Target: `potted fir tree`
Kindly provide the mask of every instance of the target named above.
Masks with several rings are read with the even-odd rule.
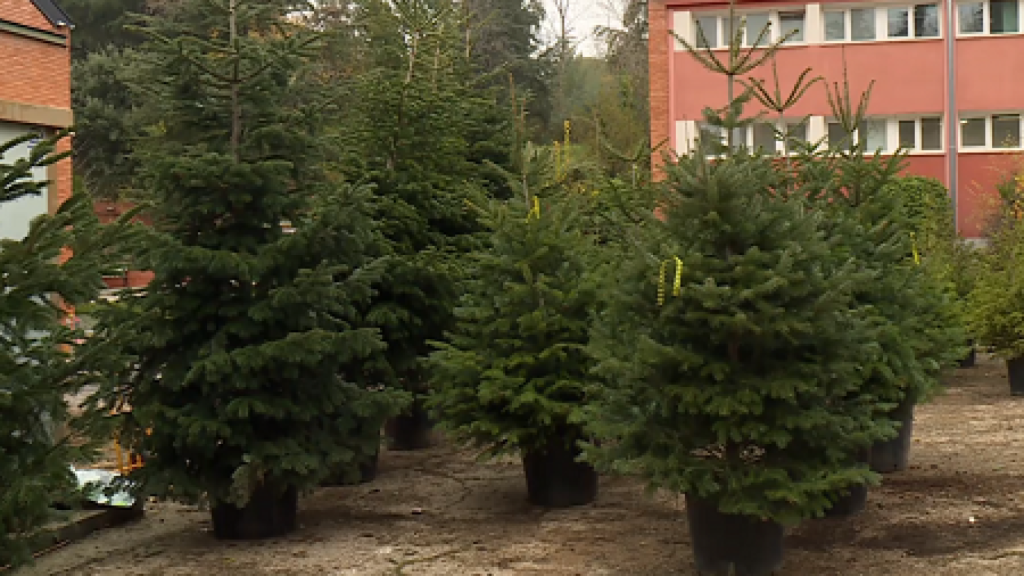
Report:
[[[146,490],[186,500],[207,499],[211,504],[214,534],[222,538],[260,538],[294,530],[298,494],[340,471],[354,472],[376,451],[380,434],[374,427],[398,409],[399,394],[372,389],[344,375],[346,370],[384,347],[377,330],[364,327],[361,316],[382,268],[368,191],[338,183],[327,170],[332,152],[321,132],[325,95],[302,77],[314,37],[308,29],[287,24],[285,5],[241,0],[211,2],[184,2],[172,15],[153,19],[146,31],[152,39],[136,60],[140,112],[155,126],[136,144],[141,188],[152,201],[153,230],[140,249],[140,264],[156,275],[134,305],[139,317],[118,328],[136,362],[128,386],[122,391],[132,410],[130,426],[150,432],[135,437],[149,458],[136,477]]]
[[[972,331],[982,343],[992,347],[994,353],[1006,360],[1011,394],[1024,396],[1024,305],[1024,274],[1021,267],[1024,262],[1024,223],[1016,218],[1007,218],[999,229],[994,233],[977,282],[971,294],[968,318]]]
[[[849,259],[838,265],[839,240],[825,236],[824,214],[807,210],[801,198],[788,199],[774,192],[784,184],[774,160],[702,140],[696,152],[667,166],[660,223],[651,221],[640,243],[645,250],[620,266],[609,280],[608,300],[597,322],[591,347],[604,383],[604,399],[591,408],[597,431],[613,442],[588,448],[588,457],[603,468],[641,475],[653,486],[685,494],[696,563],[701,573],[767,575],[781,566],[783,526],[824,513],[836,492],[874,481],[877,476],[846,457],[886,432],[876,419],[874,405],[856,394],[864,379],[859,366],[872,352],[870,318],[857,307],[850,289],[868,280]],[[739,101],[725,120],[709,113],[708,122],[734,128]]]
[[[823,192],[809,202],[812,208],[829,215],[830,232],[844,244],[842,252],[857,258],[865,272],[872,273],[873,281],[856,285],[853,291],[856,304],[870,313],[876,352],[862,367],[865,379],[858,394],[873,398],[878,419],[896,426],[896,434],[876,439],[867,458],[875,472],[893,472],[905,469],[909,465],[914,406],[935,394],[942,369],[957,364],[965,337],[950,292],[936,272],[936,260],[922,266],[921,248],[907,219],[898,190],[885,185],[902,170],[903,160],[899,154],[888,158],[866,155],[863,145],[856,143],[843,150],[832,149],[823,153],[833,172],[823,181],[809,178],[801,184]],[[850,115],[852,126],[859,122],[858,115]],[[810,159],[811,165],[821,160]]]
[[[31,560],[31,542],[52,519],[53,505],[78,501],[77,486],[70,465],[88,461],[109,437],[97,434],[94,419],[73,417],[69,399],[82,395],[119,364],[117,349],[103,342],[89,343],[89,351],[83,351],[84,330],[67,322],[67,312],[96,298],[103,284],[102,277],[122,265],[126,247],[135,239],[125,222],[102,226],[93,209],[93,198],[77,190],[53,215],[42,214],[28,222],[20,235],[7,227],[0,242],[0,362],[0,566],[18,566]],[[31,145],[34,134],[0,143],[0,212],[8,212],[13,204],[44,195],[48,182],[34,179],[44,168],[59,162],[70,162],[68,152],[54,152],[66,132]]]
[[[478,246],[484,231],[466,203],[482,204],[492,191],[507,198],[507,191],[498,185],[501,167],[510,163],[512,139],[506,102],[479,80],[476,53],[465,50],[464,25],[459,3],[421,4],[426,11],[397,9],[391,1],[361,4],[359,36],[365,48],[364,71],[345,83],[354,96],[346,99],[347,112],[341,116],[348,178],[373,184],[377,197],[375,219],[380,222],[392,260],[375,288],[377,292],[367,317],[371,326],[379,328],[387,348],[373,363],[380,380],[415,395],[412,404],[385,424],[389,450],[419,450],[437,442],[424,401],[430,392],[424,358],[433,350],[428,342],[441,340],[454,322],[452,312],[463,289],[462,259]]]
[[[949,229],[952,221],[941,223],[938,208],[931,210],[931,220],[923,221],[917,204],[908,205],[897,177],[905,164],[902,153],[886,157],[870,152],[856,133],[868,110],[870,89],[856,103],[845,80],[827,92],[833,115],[844,129],[845,138],[820,146],[803,147],[790,161],[790,189],[807,202],[809,208],[828,215],[829,235],[842,244],[839,253],[855,259],[872,280],[852,287],[855,306],[869,313],[876,352],[862,363],[863,381],[857,395],[873,400],[880,425],[896,428],[896,432],[877,439],[868,456],[872,469],[877,472],[889,472],[905,469],[908,464],[914,405],[929,398],[937,390],[942,369],[956,364],[966,339],[950,293],[933,266],[922,266],[922,247],[915,229],[929,242],[928,247],[941,245],[940,233]],[[854,462],[863,454],[850,454]]]
[[[958,325],[965,324],[967,301],[976,277],[977,254],[966,241],[957,234],[952,203],[948,189],[936,179],[922,176],[898,176],[891,179],[885,186],[887,192],[900,200],[906,225],[911,236],[915,258],[947,293]],[[976,352],[974,338],[968,338],[963,347],[964,351],[959,363],[960,367],[966,368],[975,366]]]
[[[588,464],[577,461],[580,451],[577,443],[587,437],[580,410],[591,400],[591,358],[583,351],[588,339],[590,312],[597,298],[587,279],[587,258],[592,242],[577,225],[578,209],[570,197],[536,202],[530,214],[523,203],[514,201],[487,210],[482,220],[493,230],[489,247],[473,256],[473,278],[456,311],[458,322],[448,339],[430,358],[434,390],[430,402],[443,428],[455,438],[486,447],[485,455],[517,454],[522,456],[530,501],[541,506],[560,507],[590,503],[597,495],[597,474]]]

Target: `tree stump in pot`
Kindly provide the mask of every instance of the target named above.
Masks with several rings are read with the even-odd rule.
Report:
[[[216,502],[210,507],[214,534],[218,539],[233,540],[253,540],[280,536],[294,531],[296,527],[298,492],[294,486],[282,489],[266,485],[257,488],[244,506],[240,507],[232,503],[224,502]]]
[[[598,475],[590,464],[576,461],[581,452],[574,444],[572,448],[566,446],[566,441],[562,436],[548,442],[544,449],[524,453],[522,458],[527,484],[529,501],[534,504],[547,507],[557,508],[584,505],[592,502],[596,499],[598,488]]]

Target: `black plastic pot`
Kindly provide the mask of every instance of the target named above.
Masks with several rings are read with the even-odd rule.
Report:
[[[831,508],[827,510],[824,517],[836,519],[849,517],[857,514],[863,511],[866,507],[868,492],[868,486],[864,485],[857,485],[849,488],[847,493],[838,496],[835,500]]]
[[[746,516],[725,514],[721,512],[712,504],[688,495],[686,499],[687,514],[694,557],[698,573],[704,576],[769,576],[781,567],[783,560],[783,526],[778,523]]]
[[[427,410],[421,399],[416,399],[407,413],[395,417],[385,422],[385,433],[388,438],[388,449],[395,451],[409,451],[425,449],[433,445],[432,423]]]
[[[1020,396],[1024,395],[1024,357],[1012,359],[1007,361],[1008,375],[1011,393],[1013,396]]]
[[[901,423],[898,435],[891,440],[877,443],[872,446],[869,463],[872,471],[879,473],[888,473],[906,470],[909,465],[909,455],[911,446],[913,427],[913,413],[915,402],[911,399],[905,399],[894,411],[889,414],[890,418]]]
[[[543,451],[528,452],[523,454],[523,463],[527,484],[529,502],[533,504],[553,508],[558,508],[584,505],[592,502],[596,499],[598,488],[598,475],[590,464],[575,461],[580,454],[580,449],[567,447],[565,437],[560,437],[549,443]]]
[[[840,519],[849,517],[859,513],[865,509],[869,490],[867,485],[850,486],[846,492],[834,495],[832,507],[825,512],[824,518]],[[870,460],[870,449],[866,449],[856,453],[853,463],[858,464],[868,464]]]
[[[321,486],[327,487],[348,486],[348,485],[369,483],[375,479],[377,475],[380,455],[378,450],[374,455],[359,466],[360,477],[356,482],[348,481],[340,474],[334,474],[330,476],[321,483]]]
[[[977,353],[974,341],[973,340],[969,342],[970,346],[970,350],[967,356],[961,360],[959,367],[962,368],[971,368],[976,366],[976,361]]]
[[[298,491],[293,487],[281,491],[269,486],[261,486],[252,495],[248,503],[242,509],[230,503],[218,502],[212,506],[211,511],[214,535],[219,539],[234,540],[252,540],[280,536],[294,531],[296,527]]]

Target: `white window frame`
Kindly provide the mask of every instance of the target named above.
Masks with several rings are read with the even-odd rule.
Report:
[[[897,147],[893,147],[894,129],[898,130],[898,124],[894,124],[894,120],[891,118],[875,116],[868,116],[862,119],[865,122],[884,122],[885,130],[885,145],[879,149],[865,149],[865,154],[874,154],[877,152],[883,154],[890,154],[894,153],[898,146],[898,132],[895,137],[897,143]],[[840,124],[837,118],[825,117],[825,138],[828,146],[832,148],[832,143],[828,138],[828,129],[830,124]],[[854,142],[859,144],[861,140],[860,129],[854,130],[853,136]]]
[[[915,146],[911,148],[903,148],[904,153],[911,155],[940,155],[945,154],[947,143],[947,129],[946,121],[941,113],[910,116],[897,116],[890,119],[890,124],[887,135],[889,143],[887,150],[894,152],[900,148],[899,131],[899,123],[913,121],[915,125]],[[939,148],[925,150],[921,148],[922,141],[923,119],[939,118],[940,124],[940,139]]]
[[[880,9],[882,7],[870,5],[847,5],[849,6],[831,7],[823,7],[821,17],[822,40],[824,44],[857,43],[866,43],[886,41],[889,40],[886,36],[882,37],[880,31],[887,30],[887,20],[885,16],[886,12]],[[874,11],[875,28],[875,38],[866,40],[856,40],[852,39],[852,18],[851,11],[856,9],[865,9]],[[827,39],[827,28],[826,23],[827,13],[841,12],[844,17],[844,38],[840,40],[831,40]]]
[[[891,41],[922,40],[937,40],[943,38],[945,16],[942,2],[922,2],[906,5],[902,4],[884,5],[876,8],[876,26],[879,20],[884,20],[884,26],[885,36],[884,40]],[[937,27],[938,34],[935,36],[921,37],[917,36],[916,23],[914,8],[923,5],[934,5],[936,10],[938,20]],[[900,9],[900,8],[908,10],[908,37],[890,37],[888,34],[888,11],[891,9]]]
[[[924,1],[912,4],[869,4],[865,5],[855,4],[849,4],[836,6],[828,5],[822,5],[820,21],[822,43],[828,45],[851,43],[855,44],[881,42],[919,41],[940,40],[944,38],[945,30],[944,21],[946,16],[942,6],[942,2],[933,2]],[[938,36],[917,37],[914,10],[915,5],[936,5],[938,16]],[[875,32],[875,38],[868,40],[852,40],[852,19],[851,10],[866,9],[874,10]],[[888,9],[907,8],[909,20],[907,37],[889,37],[888,32]],[[840,40],[827,40],[826,18],[828,13],[842,12],[844,16],[844,38]],[[1017,0],[1023,4],[1024,0]]]
[[[956,2],[955,20],[957,37],[969,38],[993,36],[997,37],[1010,36],[1024,34],[1024,0],[1018,0],[1018,32],[996,33],[991,33],[990,29],[991,21],[990,0],[976,0],[974,1],[962,1]],[[983,30],[980,32],[961,32],[960,27],[960,13],[959,9],[961,4],[973,4],[979,3],[983,4],[982,20]]]
[[[763,120],[756,122],[758,123],[771,125],[777,134],[783,130],[784,126],[789,125],[804,124],[806,137],[805,141],[809,141],[810,134],[811,130],[809,124],[802,121],[802,119],[785,118],[781,122],[777,119],[770,120]],[[749,125],[744,128],[745,132],[743,142],[733,143],[743,146],[749,151],[754,152],[754,134],[753,125]],[[785,146],[783,141],[776,137],[774,150],[764,150],[769,154],[781,155],[785,153]],[[703,122],[696,122],[696,136],[699,137],[702,129],[706,126]],[[721,134],[721,141],[724,145],[727,141],[724,129]],[[790,151],[790,156],[795,152]],[[716,155],[709,155],[710,158]]]
[[[757,48],[766,47],[781,40],[781,25],[780,12],[789,12],[804,11],[804,21],[802,29],[803,38],[799,40],[792,40],[780,45],[783,47],[808,45],[808,24],[810,13],[806,6],[794,6],[788,9],[758,10],[747,10],[735,12],[735,17],[740,21],[750,14],[768,14],[769,32],[765,45]],[[729,17],[728,13],[712,12],[702,12],[693,12],[693,30],[691,36],[688,40],[696,47],[698,43],[698,23],[700,18],[711,17],[716,18],[716,45],[709,48],[715,50],[728,48],[728,40],[726,39],[729,29],[728,21]],[[747,30],[743,30],[743,48],[752,48],[751,43],[757,38],[748,38]]]
[[[1024,109],[1014,111],[1004,111],[980,113],[960,113],[958,125],[957,136],[961,152],[990,152],[1019,151],[1024,149]],[[1018,115],[1018,135],[1020,140],[1015,147],[994,146],[993,139],[993,116]],[[985,142],[984,146],[967,145],[963,144],[963,125],[966,120],[985,119]]]

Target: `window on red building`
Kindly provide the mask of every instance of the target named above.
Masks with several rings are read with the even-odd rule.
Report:
[[[876,8],[856,8],[855,9],[831,10],[825,12],[825,41],[869,41],[876,40]]]
[[[789,11],[779,12],[780,32],[780,38],[785,38],[785,43],[796,43],[804,41],[804,32],[806,15],[804,11]]]
[[[912,7],[895,7],[887,9],[888,38],[930,38],[939,36],[939,13],[937,4],[920,4]]]
[[[782,139],[787,138],[790,143],[789,149],[793,148],[792,141],[806,141],[806,123],[792,121],[784,122],[757,122],[734,130],[732,144],[734,149],[742,148],[767,154],[781,153],[787,150]],[[726,143],[725,132],[723,128],[702,123],[698,123],[700,138],[705,141],[716,141]]]
[[[920,150],[933,151],[941,150],[943,137],[942,132],[942,120],[938,117],[930,117],[920,119],[921,133],[921,141]]]
[[[773,41],[770,19],[769,13],[752,13],[745,15],[744,46],[765,46]]]
[[[1020,31],[1019,12],[1019,5],[1017,0],[991,0],[983,1],[960,2],[957,12],[959,33],[964,35],[979,34],[1001,34],[1016,33]]]
[[[718,16],[703,16],[696,18],[697,31],[696,40],[696,46],[699,48],[717,47],[719,45],[718,36]]]
[[[851,9],[849,13],[851,25],[851,39],[855,41],[867,41],[876,39],[876,26],[875,9],[871,8],[864,8],[862,9]]]
[[[907,38],[911,36],[910,28],[909,9],[905,7],[888,8],[887,18],[888,26],[888,38]]]
[[[958,29],[961,34],[981,34],[985,32],[985,18],[986,2],[967,2],[959,4],[957,13],[958,19]]]
[[[925,4],[914,6],[914,37],[921,38],[934,38],[939,37],[939,10],[937,4]]]
[[[1017,0],[991,0],[989,3],[989,33],[996,34],[1015,33],[1019,32],[1019,6]]]
[[[898,144],[901,149],[909,151],[942,151],[942,123],[940,117],[925,117],[918,119],[904,119],[898,120]]]
[[[987,145],[987,118],[966,118],[961,120],[961,145],[965,147],[983,147]]]
[[[1022,147],[1022,135],[1024,131],[1022,127],[1022,116],[1018,113],[1009,113],[986,116],[963,118],[960,122],[960,132],[961,146],[968,148],[1017,149]]]
[[[731,23],[727,15],[717,15],[698,14],[694,16],[695,29],[693,35],[693,41],[698,48],[726,48],[731,40],[739,32],[741,44],[746,47],[763,46],[785,39],[785,43],[801,43],[805,41],[806,14],[805,10],[785,10],[781,11],[743,13],[735,16]]]
[[[1020,147],[1021,139],[1021,134],[1020,115],[1014,114],[1007,114],[1005,115],[994,115],[992,118],[992,146],[995,148],[1016,148]]]

